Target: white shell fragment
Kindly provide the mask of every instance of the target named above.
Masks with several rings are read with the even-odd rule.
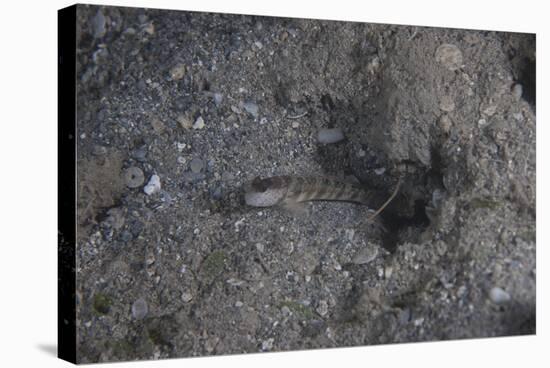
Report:
[[[257,104],[251,101],[246,101],[248,102],[244,102],[243,105],[242,105],[245,110],[255,118],[257,118],[259,113],[259,109]]]
[[[155,174],[150,179],[148,183],[144,188],[144,192],[148,195],[151,195],[159,191],[160,191],[161,187],[160,178],[159,176]]]
[[[345,138],[343,132],[340,128],[334,128],[330,129],[323,129],[319,130],[318,135],[318,139],[319,143],[328,144],[336,143],[341,141]]]
[[[196,120],[192,127],[192,128],[196,130],[199,129],[203,129],[205,127],[205,123],[203,118],[200,115]]]

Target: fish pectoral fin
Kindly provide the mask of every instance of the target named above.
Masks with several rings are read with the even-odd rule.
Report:
[[[282,204],[282,207],[286,210],[290,212],[294,215],[301,215],[299,216],[307,215],[308,211],[307,204],[303,202],[297,202],[291,201],[293,202],[286,202]]]

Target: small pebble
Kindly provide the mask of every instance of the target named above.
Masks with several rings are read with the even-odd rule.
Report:
[[[292,128],[296,129],[299,128],[300,124],[297,122],[292,122]]]
[[[153,35],[155,31],[155,28],[153,22],[148,22],[150,23],[146,24],[144,28],[143,28],[145,32],[149,34],[149,35]]]
[[[261,349],[264,351],[268,351],[272,349],[273,347],[274,340],[273,338],[269,338],[269,339],[263,341]]]
[[[514,97],[518,100],[520,100],[522,96],[523,92],[523,88],[521,84],[517,83],[512,87],[512,93]]]
[[[466,286],[463,285],[459,287],[456,292],[456,296],[460,298],[465,295],[465,294],[467,290]]]
[[[131,310],[132,308],[132,314],[134,318],[140,320],[144,318],[147,315],[148,311],[148,307],[147,302],[142,298],[138,298],[133,304]]]
[[[380,60],[378,57],[374,57],[372,61],[367,64],[367,71],[371,74],[375,74],[380,68]]]
[[[197,158],[193,158],[190,163],[190,168],[193,173],[200,173],[204,167],[204,163],[201,159]]]
[[[374,170],[375,174],[380,175],[384,174],[386,170],[386,168],[384,167],[380,167],[382,168],[378,168]]]
[[[455,104],[452,98],[448,96],[443,96],[440,98],[440,102],[439,106],[442,111],[449,112],[455,110]]]
[[[124,226],[125,220],[122,209],[120,208],[112,208],[107,211],[108,216],[104,223],[106,223],[114,229],[117,230],[121,229]]]
[[[92,154],[97,156],[101,156],[106,154],[107,152],[107,148],[103,146],[97,145],[96,144],[93,148]]]
[[[366,264],[372,262],[378,255],[378,247],[374,246],[369,246],[365,248],[360,250],[359,250],[352,260],[353,263],[359,265]]]
[[[460,69],[463,63],[463,58],[462,53],[458,47],[452,44],[443,44],[436,49],[435,57],[436,61],[444,65],[448,70],[453,71]]]
[[[125,243],[126,243],[133,239],[131,232],[125,230],[121,232],[120,236],[120,240]]]
[[[243,280],[233,278],[229,278],[231,279],[226,280],[227,283],[232,286],[240,286],[244,284],[246,282]]]
[[[325,316],[328,312],[328,305],[327,301],[323,300],[322,299],[319,303],[318,307],[316,309],[317,313],[321,316]]]
[[[98,10],[96,14],[93,18],[92,21],[93,33],[95,38],[100,38],[104,36],[106,32],[106,19],[101,10]]]
[[[353,241],[355,234],[355,230],[353,229],[345,229],[344,233],[348,241]]]
[[[192,127],[192,128],[196,130],[199,129],[203,129],[205,126],[204,120],[200,115],[196,120]]]
[[[445,114],[446,115],[442,115],[438,121],[442,131],[445,133],[449,133],[452,126],[452,122],[449,116]]]
[[[265,248],[264,245],[265,244],[259,243],[256,244],[256,249],[261,253],[263,253]]]
[[[130,28],[125,29],[123,33],[126,35],[134,35],[136,34],[136,30],[132,27],[128,27]]]
[[[512,114],[515,120],[516,119],[518,121],[523,121],[524,119],[523,115],[520,111],[519,113],[514,113]]]
[[[239,301],[238,300],[235,304],[235,307],[239,308],[243,306],[244,305],[243,302]]]
[[[221,186],[217,186],[211,190],[211,195],[212,199],[220,201],[223,197],[222,190]]]
[[[489,117],[495,114],[496,110],[497,110],[497,106],[495,105],[488,105],[482,112],[483,114],[489,116]]]
[[[439,208],[443,200],[444,199],[445,199],[445,192],[439,189],[434,189],[434,190],[432,193],[432,201],[431,199],[432,204],[435,208]]]
[[[145,258],[145,264],[148,266],[153,265],[151,264],[155,263],[155,257],[153,253],[148,253]]]
[[[144,162],[146,160],[147,150],[145,146],[132,150],[131,155],[133,158],[140,162]]]
[[[182,128],[187,129],[191,129],[193,126],[193,124],[189,117],[185,115],[179,115],[177,119],[178,122]]]
[[[186,68],[185,64],[178,64],[177,66],[173,67],[170,71],[170,77],[174,80],[179,80],[183,78],[185,76]]]
[[[223,95],[220,93],[214,93],[213,97],[215,105],[218,106],[220,106],[223,100]]]
[[[281,309],[281,313],[285,316],[290,316],[291,314],[291,310],[287,306],[283,306]]]
[[[161,120],[157,118],[153,118],[151,122],[151,124],[153,128],[154,131],[158,134],[162,133],[165,129],[165,125],[164,124]]]
[[[319,130],[318,135],[318,139],[319,143],[328,144],[336,143],[341,141],[344,140],[344,136],[343,131],[339,128],[334,128],[332,129],[323,129]]]
[[[503,290],[503,289],[499,287],[495,287],[490,290],[489,294],[489,298],[490,298],[492,302],[498,305],[503,304],[508,302],[512,299],[511,298],[510,294]]]
[[[258,117],[259,109],[257,104],[251,101],[246,101],[248,102],[243,103],[243,108],[250,114],[255,118],[257,118]]]
[[[239,228],[244,225],[245,218],[244,217],[234,223],[236,233],[237,232],[239,232]]]
[[[195,183],[199,182],[204,179],[205,179],[205,174],[201,173],[186,172],[181,175],[182,180],[187,183]]]
[[[222,180],[222,181],[226,182],[234,180],[235,178],[234,174],[228,171],[224,171],[221,176]]]
[[[407,307],[400,311],[399,316],[399,323],[403,325],[409,322],[411,317],[411,313],[410,309]]]
[[[130,188],[135,188],[139,187],[143,184],[144,180],[144,176],[143,172],[140,168],[136,167],[129,167],[131,168],[127,168],[124,172],[124,179],[126,183],[126,185]]]
[[[391,278],[393,271],[393,267],[391,266],[386,266],[384,271],[384,275],[385,279],[387,279]]]
[[[161,187],[160,178],[159,176],[155,174],[156,175],[152,175],[148,183],[144,188],[144,192],[148,195],[151,195],[159,191],[160,191]]]
[[[192,294],[187,292],[183,292],[181,296],[182,301],[185,303],[187,303],[193,299],[193,295]]]

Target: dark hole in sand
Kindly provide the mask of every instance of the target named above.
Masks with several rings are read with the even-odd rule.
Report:
[[[523,67],[520,71],[519,82],[524,86],[523,93],[525,100],[535,107],[536,107],[536,62],[525,57]]]

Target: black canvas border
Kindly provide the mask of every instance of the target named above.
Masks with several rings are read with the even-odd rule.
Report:
[[[58,300],[58,357],[76,364],[76,301],[75,297],[76,281],[76,189],[76,48],[76,24],[77,4],[58,11]]]

